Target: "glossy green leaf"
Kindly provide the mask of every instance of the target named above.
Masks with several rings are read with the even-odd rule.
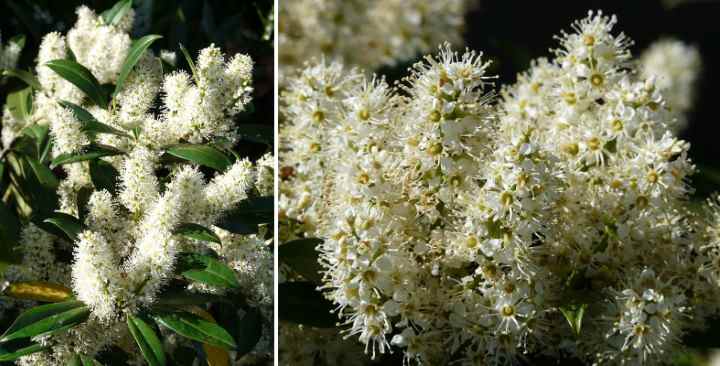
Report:
[[[9,69],[3,71],[3,75],[9,77],[15,77],[21,80],[31,87],[38,90],[42,88],[38,80],[35,75],[30,72],[24,70],[18,69]]]
[[[9,39],[9,43],[13,43],[17,45],[21,50],[25,47],[26,41],[26,36],[23,34],[19,34],[14,36]]]
[[[203,319],[196,315],[185,312],[175,312],[171,313],[164,313],[155,315],[154,318],[157,323],[167,328],[184,337],[203,343],[230,350],[236,348],[236,342],[227,331],[217,324]]]
[[[0,345],[0,362],[8,362],[16,360],[21,357],[29,355],[35,353],[43,351],[49,348],[49,346],[43,346],[39,344],[35,343],[18,349],[6,349]]]
[[[322,328],[335,328],[338,319],[330,313],[334,308],[333,303],[322,296],[322,295],[317,289],[317,285],[309,282],[286,282],[278,285],[278,295],[281,300],[278,305],[278,315],[280,320]]]
[[[49,131],[49,126],[39,125],[35,124],[24,128],[22,131],[25,135],[36,140],[42,141],[46,138]]]
[[[290,266],[293,270],[301,275],[306,279],[316,283],[322,282],[322,267],[318,261],[318,254],[316,247],[323,242],[321,239],[313,238],[309,238],[290,241],[279,246],[278,251],[279,257],[282,262]]]
[[[222,218],[216,225],[216,226],[234,233],[244,235],[258,233],[258,225],[263,224],[268,224],[273,222],[274,212],[274,197],[269,196],[263,197],[252,197],[240,202],[237,206]]]
[[[260,311],[254,308],[248,308],[246,311],[244,316],[240,320],[236,322],[237,334],[235,334],[238,345],[238,358],[252,351],[262,336],[262,317]]]
[[[39,161],[43,164],[49,163],[51,158],[51,154],[54,143],[53,139],[47,139],[40,152]]]
[[[43,334],[46,334],[55,330],[76,325],[86,320],[90,312],[88,308],[81,301],[66,301],[66,302],[47,304],[34,307],[23,312],[0,338],[0,344],[15,339],[28,338]]]
[[[77,240],[78,236],[83,230],[81,222],[73,216],[63,213],[59,212],[55,212],[49,217],[44,220],[44,222],[50,224],[54,225],[60,229],[71,241]]]
[[[582,322],[585,311],[588,305],[586,304],[579,305],[574,305],[564,306],[559,308],[561,312],[568,322],[571,328],[576,335],[579,335],[582,327]]]
[[[49,132],[49,127],[45,125],[32,124],[32,125],[25,127],[22,131],[23,134],[29,137],[35,141],[35,145],[37,152],[38,159],[40,159],[42,155],[44,149],[46,145],[47,139]]]
[[[74,61],[62,59],[58,59],[45,63],[49,68],[84,92],[87,97],[95,104],[103,108],[107,108],[108,104],[108,100],[107,96],[97,80],[87,68]]]
[[[101,17],[105,25],[117,25],[131,8],[133,3],[132,0],[120,0],[111,8],[101,13]]]
[[[7,96],[6,105],[12,116],[17,120],[27,123],[30,121],[30,117],[32,113],[32,88],[28,87],[18,91],[10,93]]]
[[[132,70],[150,45],[155,41],[163,37],[162,36],[156,35],[147,35],[133,42],[133,43],[124,62],[117,80],[115,89],[112,95],[117,95],[122,89],[127,78]]]
[[[119,179],[119,172],[109,163],[100,159],[96,159],[89,162],[89,167],[91,179],[95,188],[98,190],[105,190],[114,195],[117,192]]]
[[[123,154],[123,152],[111,146],[92,144],[85,147],[82,152],[61,155],[56,157],[51,163],[51,168],[54,168],[60,165],[84,161],[96,159],[102,157],[119,155]]]
[[[182,223],[179,227],[175,229],[174,234],[197,240],[214,242],[220,244],[221,244],[220,238],[210,229],[198,224],[190,223]]]
[[[70,109],[75,117],[81,124],[81,129],[85,132],[94,135],[100,133],[112,134],[126,137],[130,137],[128,134],[122,131],[108,125],[100,122],[89,112],[80,106],[70,102],[64,101],[60,101],[59,104],[66,108]]]
[[[238,288],[239,284],[233,270],[223,263],[209,256],[196,253],[181,253],[178,259],[178,271],[185,277],[192,280],[211,285],[225,288],[229,287]]]
[[[78,354],[72,359],[68,365],[69,366],[103,366],[100,362],[91,357],[83,355]]]
[[[36,159],[29,157],[25,157],[32,169],[40,184],[51,189],[56,189],[59,185],[59,181],[48,167],[42,164]]]
[[[31,208],[31,219],[41,219],[49,215],[58,208],[58,195],[56,189],[55,180],[50,176],[50,172],[40,166],[39,162],[30,164],[35,159],[28,155],[13,154],[8,156],[8,160],[13,166],[12,172],[13,179],[16,183],[14,187],[22,198]]]
[[[186,160],[221,171],[225,170],[232,164],[228,157],[216,148],[208,145],[202,145],[182,144],[170,147],[165,151],[171,155]]]
[[[162,343],[155,332],[150,325],[145,322],[142,318],[134,316],[129,316],[127,319],[127,323],[131,334],[135,340],[149,366],[161,366],[166,365],[166,359],[162,344]]]

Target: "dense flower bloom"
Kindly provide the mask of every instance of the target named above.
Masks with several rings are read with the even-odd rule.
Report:
[[[414,65],[409,76],[396,87],[333,62],[313,62],[289,79],[280,107],[286,122],[279,135],[289,149],[280,155],[280,217],[285,237],[321,236],[320,263],[325,269],[322,291],[335,305],[346,335],[358,338],[372,356],[400,347],[406,358],[424,364],[515,364],[531,355],[571,357],[598,364],[657,364],[666,361],[683,334],[719,310],[701,299],[718,295],[717,204],[702,216],[688,210],[689,178],[696,170],[688,156],[689,144],[673,136],[675,117],[655,79],[638,72],[630,52],[631,40],[613,31],[617,18],[592,12],[558,37],[560,45],[551,59],[538,58],[513,86],[503,87],[496,103],[488,89],[487,63],[474,52],[457,53],[442,45],[439,54]],[[584,309],[581,332],[575,336],[566,319],[579,309]]]
[[[125,80],[124,86],[107,109],[91,104],[83,92],[47,66],[47,62],[73,55],[76,61],[86,67],[100,83],[116,83],[131,43],[129,33],[135,15],[130,9],[116,25],[104,24],[103,18],[84,6],[77,9],[78,21],[67,34],[49,33],[41,41],[36,70],[41,88],[34,92],[31,117],[21,121],[8,112],[3,116],[3,145],[8,145],[24,128],[35,124],[47,125],[54,143],[51,157],[82,152],[92,143],[110,146],[123,153],[94,162],[117,172],[117,187],[98,187],[90,173],[90,163],[84,161],[61,165],[67,175],[59,183],[59,211],[82,218],[83,230],[74,243],[47,233],[31,223],[24,228],[21,243],[26,251],[21,264],[9,268],[4,280],[13,281],[41,280],[65,285],[92,311],[88,320],[61,335],[43,336],[37,339],[47,350],[21,358],[17,363],[29,365],[57,365],[66,363],[77,353],[93,356],[114,344],[120,344],[131,353],[140,354],[125,325],[125,317],[152,307],[167,282],[174,277],[179,252],[205,253],[209,250],[206,242],[176,235],[175,231],[182,223],[194,223],[208,227],[222,239],[223,244],[211,247],[235,274],[248,303],[263,313],[265,319],[272,319],[273,290],[272,257],[264,232],[254,235],[236,235],[214,226],[225,214],[251,195],[273,195],[274,157],[268,153],[256,165],[246,159],[236,159],[225,171],[210,175],[189,162],[168,161],[161,158],[169,146],[181,143],[233,145],[238,139],[234,117],[251,102],[253,61],[249,56],[238,54],[227,58],[218,47],[212,45],[200,51],[192,77],[182,70],[163,76],[160,59],[147,50]],[[62,105],[61,100],[83,106],[95,119],[123,133],[88,133],[75,113]],[[224,289],[188,284],[189,291],[222,293]],[[271,347],[271,324],[263,324],[266,335],[258,347]],[[72,254],[72,261],[61,260],[55,248]],[[173,61],[166,52],[163,59]]]

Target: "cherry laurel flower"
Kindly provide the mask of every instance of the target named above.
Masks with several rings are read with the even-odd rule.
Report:
[[[280,201],[281,237],[322,237],[320,263],[325,269],[321,290],[333,303],[345,336],[358,339],[372,357],[399,347],[408,361],[422,364],[515,365],[533,355],[576,358],[594,364],[663,364],[686,331],[703,327],[703,320],[719,311],[710,299],[718,295],[720,211],[713,202],[703,216],[688,209],[689,178],[696,170],[688,156],[689,145],[672,134],[676,117],[657,79],[638,72],[629,49],[633,41],[615,31],[616,17],[592,11],[557,37],[560,45],[550,58],[538,59],[495,99],[488,87],[493,79],[485,73],[488,64],[475,52],[455,53],[446,45],[411,68],[409,76],[392,88],[381,78],[367,76],[338,62],[312,61],[288,79],[281,101],[281,142],[289,148],[280,155]],[[580,334],[573,334],[563,314],[580,307],[585,309]]]
[[[92,142],[107,145],[122,151],[120,155],[102,158],[95,162],[78,162],[61,165],[66,174],[58,186],[59,211],[83,218],[83,229],[75,242],[49,234],[31,223],[23,229],[20,243],[27,250],[20,264],[11,266],[5,278],[9,281],[49,281],[70,287],[77,299],[84,302],[92,312],[87,321],[62,334],[37,337],[36,341],[48,349],[17,360],[22,365],[66,365],[75,354],[95,355],[113,345],[119,345],[139,355],[125,323],[125,317],[151,307],[164,287],[173,276],[179,252],[207,252],[207,243],[175,235],[175,231],[181,223],[196,223],[208,227],[223,239],[223,245],[214,247],[221,260],[234,270],[248,303],[258,308],[266,319],[272,318],[273,291],[272,258],[263,232],[255,235],[236,235],[214,226],[223,215],[251,195],[273,195],[274,157],[268,153],[256,165],[246,159],[238,159],[225,171],[209,176],[190,162],[168,162],[160,158],[167,148],[180,143],[208,144],[216,142],[231,145],[238,141],[234,118],[251,102],[253,61],[249,56],[240,54],[227,57],[214,44],[199,52],[193,78],[181,71],[163,76],[159,58],[150,50],[145,52],[125,80],[122,90],[114,96],[114,103],[107,110],[91,104],[82,91],[50,69],[46,62],[66,58],[70,53],[101,83],[115,83],[129,51],[134,13],[130,9],[116,25],[109,25],[91,9],[83,6],[77,9],[77,21],[67,34],[51,33],[44,36],[40,46],[36,69],[40,86],[32,96],[33,103],[30,117],[19,121],[10,113],[3,113],[3,144],[7,145],[22,129],[36,124],[47,126],[54,143],[50,158],[84,152]],[[61,101],[80,105],[99,121],[124,133],[120,134],[88,134],[74,112],[62,105]],[[90,164],[99,164],[117,171],[117,187],[98,187],[90,173]],[[264,324],[266,334],[258,347],[271,348],[270,325]],[[187,285],[190,291],[221,293],[223,289]],[[61,259],[55,249],[73,254],[72,263]],[[28,302],[16,301],[15,306],[30,306]],[[86,210],[78,213],[81,199]]]

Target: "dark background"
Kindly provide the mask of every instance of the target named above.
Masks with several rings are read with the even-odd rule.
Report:
[[[214,43],[230,56],[236,53],[246,53],[255,61],[253,103],[248,109],[237,117],[238,126],[260,124],[270,129],[266,134],[271,137],[274,123],[274,33],[266,34],[267,17],[273,6],[273,0],[240,0],[236,1],[202,0],[134,0],[135,21],[131,37],[136,39],[148,34],[158,34],[164,37],[151,45],[158,55],[161,49],[176,51],[178,68],[189,70],[178,44],[184,44],[195,61],[199,50]],[[98,14],[114,5],[117,0],[0,0],[0,28],[4,42],[17,34],[26,35],[26,44],[17,67],[26,70],[34,70],[39,44],[44,34],[54,31],[67,32],[74,24],[77,18],[74,10],[84,3]],[[234,148],[241,155],[255,159],[273,148],[267,144],[242,141]],[[0,101],[4,102],[6,93],[24,87],[23,83],[14,78],[0,86]]]

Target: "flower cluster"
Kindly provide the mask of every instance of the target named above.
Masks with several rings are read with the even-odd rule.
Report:
[[[347,336],[356,336],[371,355],[388,352],[392,346],[402,349],[406,359],[425,364],[515,364],[531,356],[569,357],[599,364],[658,364],[666,361],[685,331],[702,327],[703,320],[719,311],[709,300],[718,295],[717,205],[709,209],[714,215],[698,215],[689,211],[690,177],[696,170],[688,157],[689,145],[672,134],[675,117],[654,79],[639,74],[629,50],[631,39],[612,32],[617,18],[592,12],[559,36],[560,46],[551,59],[538,58],[513,86],[503,88],[495,104],[486,73],[487,63],[475,52],[459,54],[442,45],[439,55],[417,63],[397,88],[336,63],[316,62],[289,79],[280,109],[288,123],[280,130],[281,143],[289,149],[281,154],[280,216],[286,236],[321,236],[320,263],[325,269],[322,292],[335,303]]]
[[[464,23],[463,16],[473,1],[463,0],[421,1],[416,0],[408,1],[395,0],[383,1],[302,0],[281,2],[279,10],[279,63],[282,69],[280,74],[285,78],[286,72],[298,67],[311,58],[325,55],[332,59],[337,59],[349,65],[359,65],[371,70],[383,65],[392,65],[399,61],[410,60],[420,53],[428,52],[434,46],[445,41],[460,43]]]
[[[92,104],[81,90],[49,67],[47,62],[73,55],[75,60],[87,68],[100,83],[116,83],[132,42],[128,33],[133,21],[133,11],[129,11],[114,25],[107,24],[92,10],[83,6],[77,9],[78,23],[65,35],[51,32],[42,39],[36,70],[40,87],[33,95],[32,115],[23,121],[5,113],[3,137],[7,146],[24,128],[35,125],[47,125],[54,142],[52,156],[82,153],[95,144],[112,147],[121,153],[92,162],[84,161],[61,165],[67,174],[58,187],[60,211],[83,219],[83,230],[74,243],[46,232],[31,224],[23,229],[21,244],[25,251],[22,263],[9,269],[5,280],[43,280],[71,287],[76,298],[91,309],[90,319],[65,333],[36,339],[49,350],[21,358],[18,362],[25,365],[65,365],[76,353],[92,356],[116,343],[139,355],[125,323],[125,317],[147,309],[154,304],[165,285],[174,277],[179,253],[207,253],[211,250],[234,272],[248,303],[260,309],[266,319],[272,319],[273,290],[272,255],[262,233],[250,235],[235,234],[214,226],[222,216],[251,195],[273,195],[274,157],[268,154],[255,164],[239,157],[224,171],[209,177],[194,164],[163,159],[166,149],[179,143],[233,145],[238,139],[233,118],[251,101],[253,63],[249,56],[239,54],[227,59],[214,44],[200,51],[192,76],[180,70],[163,76],[160,59],[148,49],[133,69],[108,109]],[[223,241],[221,246],[178,235],[174,231],[185,222],[209,227]],[[97,120],[112,128],[114,133],[88,133],[78,115],[63,102],[73,103],[85,109]],[[110,188],[97,186],[90,172],[90,164],[101,164],[117,172],[117,184]],[[190,283],[188,290],[223,294],[224,289]],[[265,351],[271,348],[271,324],[265,324]],[[58,250],[72,253],[72,263],[67,264],[57,258]],[[81,191],[90,193],[84,204]]]
[[[702,64],[699,51],[696,47],[678,40],[668,39],[663,39],[653,43],[641,54],[639,68],[644,78],[655,78],[655,86],[659,88],[668,107],[677,119],[672,129],[677,132],[681,131],[687,124],[687,114],[691,108],[695,98],[696,84],[701,72]]]

